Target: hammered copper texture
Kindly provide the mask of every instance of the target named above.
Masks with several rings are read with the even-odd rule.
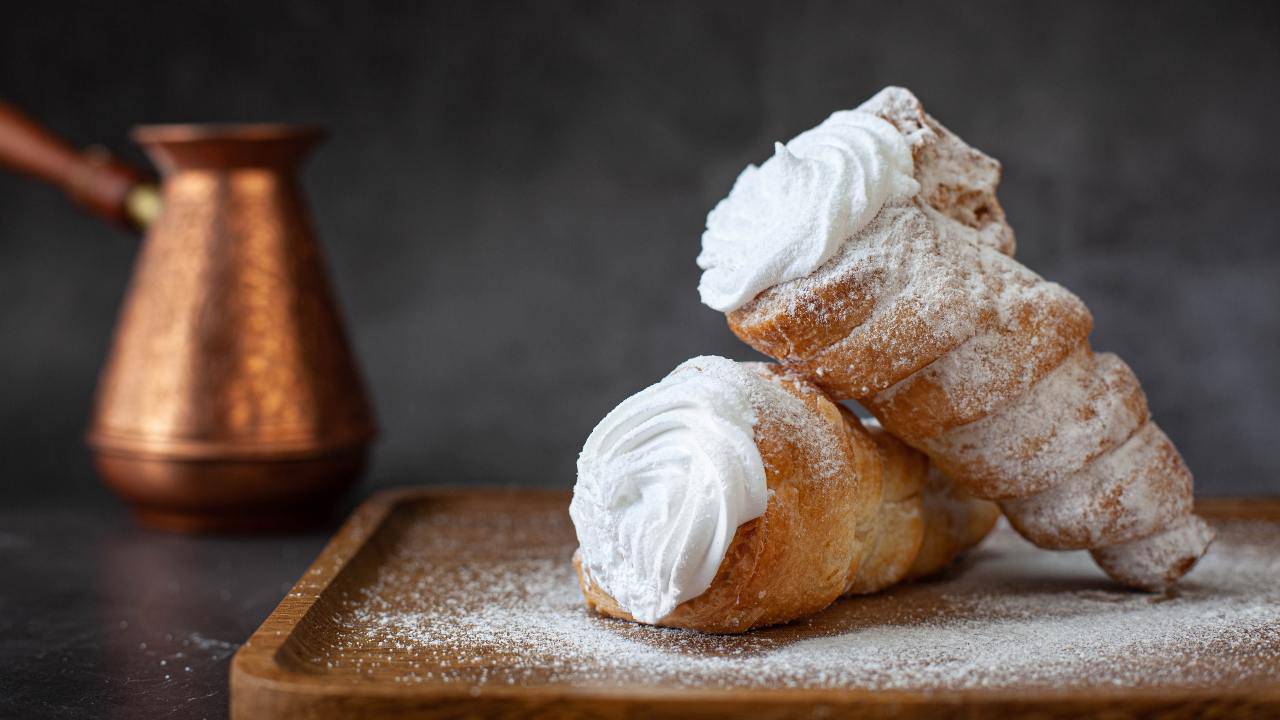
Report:
[[[111,353],[102,373],[89,440],[100,456],[96,465],[113,487],[145,510],[198,516],[207,511],[227,517],[322,501],[345,486],[363,465],[363,450],[375,434],[372,412],[344,331],[295,175],[297,164],[320,137],[318,131],[283,126],[169,127],[140,128],[135,134],[164,174],[163,212],[146,236],[121,313]]]

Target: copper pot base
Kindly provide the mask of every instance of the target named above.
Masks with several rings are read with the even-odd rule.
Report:
[[[360,447],[315,457],[292,459],[218,460],[179,460],[98,449],[94,454],[94,465],[104,482],[129,503],[140,523],[153,528],[189,532],[253,532],[265,530],[293,530],[320,527],[332,518],[331,511],[337,501],[362,474],[367,458],[367,448]]]

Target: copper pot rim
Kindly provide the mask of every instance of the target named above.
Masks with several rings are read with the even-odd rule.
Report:
[[[129,135],[138,143],[164,143],[169,144],[195,142],[235,140],[248,141],[317,140],[326,137],[326,132],[320,125],[301,123],[266,122],[239,123],[234,122],[146,124],[134,127]]]

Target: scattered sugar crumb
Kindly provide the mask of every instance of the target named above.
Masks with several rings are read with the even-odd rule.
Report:
[[[1251,521],[1219,522],[1215,548],[1179,586],[1163,596],[1126,591],[1104,579],[1085,553],[1048,553],[1029,546],[1003,524],[960,568],[944,579],[906,586],[876,596],[844,601],[805,622],[734,637],[642,626],[599,617],[584,608],[569,558],[575,544],[567,517],[559,508],[536,506],[518,516],[482,512],[429,514],[398,530],[372,576],[346,585],[350,591],[321,601],[330,641],[307,647],[303,656],[315,672],[390,677],[401,683],[465,684],[471,687],[540,684],[598,687],[639,685],[732,688],[768,687],[933,690],[1022,687],[1201,687],[1277,681],[1280,646],[1280,524]],[[503,537],[501,560],[485,543]]]

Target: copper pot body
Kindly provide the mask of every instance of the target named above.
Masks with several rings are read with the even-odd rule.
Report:
[[[372,410],[340,318],[296,175],[300,163],[322,136],[316,129],[278,125],[148,126],[133,133],[163,174],[161,216],[148,228],[121,311],[110,355],[102,371],[88,437],[98,471],[147,524],[183,530],[265,529],[302,525],[323,516],[363,470],[375,427]]]

